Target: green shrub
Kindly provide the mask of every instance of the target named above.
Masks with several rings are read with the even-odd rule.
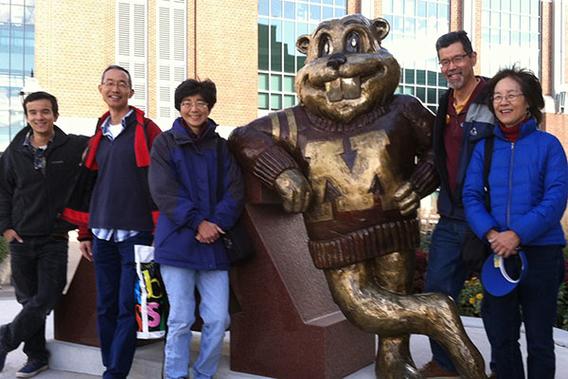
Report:
[[[0,263],[2,263],[8,254],[8,248],[7,244],[4,239],[5,238],[0,237]]]

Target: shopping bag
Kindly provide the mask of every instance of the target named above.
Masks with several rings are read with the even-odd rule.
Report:
[[[166,332],[166,323],[169,309],[169,305],[165,289],[160,273],[158,264],[154,262],[154,248],[151,246],[139,245],[135,245],[134,248],[137,279],[135,286],[135,307],[137,326],[137,338],[142,339],[154,339],[163,337]]]

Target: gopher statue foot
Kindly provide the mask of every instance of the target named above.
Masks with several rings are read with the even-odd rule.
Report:
[[[384,379],[419,379],[423,378],[420,374],[410,354],[409,345],[409,335],[401,337],[379,338],[379,347],[376,360],[375,372],[377,378]]]

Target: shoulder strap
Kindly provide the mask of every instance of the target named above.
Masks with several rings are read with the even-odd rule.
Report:
[[[485,193],[485,203],[486,207],[489,211],[491,210],[490,197],[490,188],[488,179],[490,171],[493,152],[494,142],[494,137],[490,136],[485,139],[484,165],[483,176],[484,187]]]
[[[220,159],[222,154],[222,139],[218,134],[216,137],[216,148],[217,156],[216,154],[217,166],[217,202],[218,200],[219,202],[222,197],[223,191],[223,183],[221,179],[223,178],[223,175],[221,174],[223,170],[223,161],[224,160]]]

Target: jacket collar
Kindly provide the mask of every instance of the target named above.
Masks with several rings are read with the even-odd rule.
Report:
[[[521,139],[530,134],[538,129],[538,126],[535,118],[531,116],[531,118],[525,121],[521,126],[519,135],[517,141]],[[506,140],[506,138],[501,130],[497,121],[494,128],[494,132],[495,136],[503,140]]]
[[[192,132],[190,131],[182,117],[178,117],[174,122],[171,129],[174,139],[177,144],[188,144],[186,143],[194,144],[204,140],[210,139],[216,135],[215,130],[218,124],[213,120],[209,118],[205,126],[205,130],[202,131],[198,137]]]
[[[54,125],[54,135],[52,141],[49,143],[48,148],[50,150],[63,144],[67,141],[68,135],[61,129],[56,125]],[[24,148],[23,144],[27,134],[32,132],[31,126],[27,125],[23,129],[18,132],[14,138],[13,142],[20,148]]]

